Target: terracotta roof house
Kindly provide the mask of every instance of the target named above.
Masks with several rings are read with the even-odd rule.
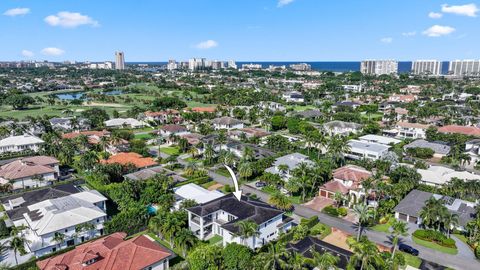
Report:
[[[450,125],[449,125],[441,127],[438,130],[438,132],[443,133],[454,133],[467,135],[472,136],[480,137],[480,128],[471,126]]]
[[[18,189],[44,186],[48,185],[57,180],[59,175],[59,161],[53,157],[45,156],[35,156],[31,157],[28,157],[15,160],[0,167],[0,184],[6,184],[11,183],[14,189]]]
[[[347,165],[337,169],[332,172],[333,180],[330,181],[321,186],[319,190],[319,194],[321,197],[332,198],[336,192],[340,192],[344,195],[350,194],[358,198],[363,195],[363,192],[359,191],[362,182],[372,176],[372,173],[361,167],[353,165]]]
[[[193,107],[191,108],[186,108],[185,110],[186,112],[190,112],[205,113],[212,113],[216,112],[216,107]]]
[[[93,131],[79,131],[68,133],[63,134],[62,137],[64,139],[74,139],[80,136],[81,135],[87,136],[88,140],[90,144],[97,144],[100,142],[100,138],[103,137],[108,137],[110,136],[110,132],[105,130],[101,131],[95,131],[91,130]]]
[[[117,163],[123,165],[133,164],[136,168],[144,168],[153,166],[158,164],[150,157],[144,157],[141,155],[137,153],[131,152],[127,152],[129,153],[119,153],[115,155],[110,156],[107,160],[102,160],[101,162],[105,164],[110,164]]]
[[[148,111],[144,113],[145,117],[146,120],[151,121],[157,121],[164,124],[169,122],[174,123],[178,123],[182,121],[182,119],[179,111],[177,110],[172,109],[169,109],[165,110],[156,112]]]
[[[174,255],[166,248],[147,235],[142,235],[126,240],[125,241],[126,233],[118,232],[78,246],[74,250],[37,262],[38,268],[42,270],[139,270],[148,269],[163,270],[169,268],[169,261]]]

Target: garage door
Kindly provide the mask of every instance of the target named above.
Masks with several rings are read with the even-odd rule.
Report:
[[[410,216],[409,218],[409,222],[417,224],[418,218],[416,217]]]
[[[407,221],[407,215],[405,214],[400,213],[399,215],[399,219],[406,221]]]
[[[324,190],[320,190],[320,196],[323,197],[327,197],[327,192]]]

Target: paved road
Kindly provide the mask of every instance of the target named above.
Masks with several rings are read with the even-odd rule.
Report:
[[[410,237],[404,237],[399,240],[403,243],[413,246],[420,251],[419,257],[427,261],[433,261],[438,264],[450,267],[459,270],[480,269],[480,263],[475,259],[472,251],[464,243],[457,239],[456,240],[459,252],[457,255],[452,255],[443,253],[415,244]],[[329,216],[301,205],[295,205],[294,213],[299,216],[308,218],[314,216],[318,216],[321,222],[328,225],[339,229],[355,236],[358,232],[358,226],[355,224],[345,220]],[[372,241],[385,246],[390,247],[392,246],[390,236],[386,234],[367,229],[362,232]],[[269,197],[268,194],[247,185],[242,185],[241,188],[245,194],[246,193],[254,194],[261,200],[267,202]],[[209,176],[216,181],[222,184],[227,184],[232,185],[231,179],[218,174],[213,171],[209,171]]]

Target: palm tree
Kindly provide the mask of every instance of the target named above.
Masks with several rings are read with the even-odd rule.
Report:
[[[286,164],[280,164],[279,166],[278,164],[278,169],[282,176],[283,177],[285,177],[287,173],[289,170],[289,166]]]
[[[261,253],[258,255],[263,267],[262,268],[266,270],[270,270],[283,269],[287,266],[287,264],[285,260],[288,256],[289,255],[285,248],[285,247],[282,243],[278,242],[274,243],[269,244],[266,252]]]
[[[191,147],[188,151],[188,153],[193,157],[191,158],[195,158],[198,154],[199,152],[197,148],[195,147]]]
[[[162,215],[156,215],[149,220],[148,226],[149,230],[156,234],[158,236],[162,239],[164,239],[162,232],[163,220],[163,219]]]
[[[459,219],[458,220],[458,215],[454,213],[452,213],[448,211],[442,218],[442,222],[444,226],[444,227],[447,231],[447,234],[450,239],[450,235],[451,229],[458,225]]]
[[[254,153],[253,149],[249,147],[245,147],[242,154],[244,160],[249,162],[253,160],[254,158]]]
[[[376,244],[368,240],[368,239],[365,235],[358,240],[353,239],[355,238],[348,238],[347,243],[354,253],[351,257],[349,262],[349,266],[353,268],[360,263],[360,270],[367,269],[379,269],[384,263]]]
[[[258,224],[252,221],[248,220],[244,220],[236,222],[236,224],[238,228],[238,233],[235,235],[241,238],[242,244],[246,244],[246,240],[251,237],[255,237],[259,234],[258,229]]]
[[[204,156],[205,160],[208,164],[212,164],[211,163],[215,154],[215,152],[212,145],[211,144],[207,144],[204,151]]]
[[[221,159],[225,165],[231,166],[233,165],[235,161],[235,157],[233,153],[229,151],[224,151]]]
[[[175,243],[175,244],[182,252],[183,257],[185,257],[188,250],[196,244],[197,239],[190,230],[186,228],[182,228],[181,230],[177,232],[174,239]]]
[[[106,137],[107,136],[104,136],[100,137],[100,139],[99,144],[104,152],[105,153],[106,153],[108,144],[110,143],[110,138]]]
[[[9,249],[14,251],[14,253],[16,265],[18,265],[18,261],[17,254],[20,253],[21,255],[26,253],[25,246],[27,240],[20,236],[16,235],[12,237],[12,238],[8,243],[8,247]]]
[[[399,237],[402,236],[407,236],[408,234],[408,230],[407,225],[406,223],[399,220],[394,220],[391,226],[392,232],[392,237],[393,249],[391,257],[392,261],[394,259],[397,246],[399,241]]]
[[[306,270],[308,269],[305,264],[306,261],[304,257],[300,254],[296,252],[293,252],[289,257],[288,261],[289,269],[296,270]]]
[[[292,204],[286,195],[282,194],[281,192],[277,191],[271,196],[270,197],[268,202],[277,208],[286,211],[292,209]]]
[[[331,270],[338,269],[336,265],[337,265],[340,259],[336,256],[329,252],[320,253],[313,249],[312,248],[311,253],[313,257],[313,266],[317,268],[319,270]]]
[[[342,164],[344,159],[344,154],[350,151],[350,146],[346,137],[344,137],[337,135],[333,135],[327,145],[327,152],[329,156],[333,158],[336,163]]]
[[[54,237],[51,239],[56,243],[57,243],[58,248],[60,251],[61,246],[64,241],[66,237],[65,234],[57,232],[55,232]]]
[[[357,241],[359,241],[362,232],[363,226],[367,224],[368,220],[373,217],[373,214],[370,207],[365,204],[358,204],[353,207],[353,212],[357,215],[358,221],[358,228]]]
[[[340,192],[339,191],[335,192],[335,193],[333,198],[335,203],[335,204],[337,207],[338,208],[343,205],[343,203],[345,199],[344,195]]]
[[[92,151],[88,151],[82,155],[79,160],[79,164],[78,164],[82,169],[87,170],[93,169],[95,166],[99,161],[99,159],[96,153]]]
[[[252,167],[250,162],[242,162],[239,166],[238,170],[240,177],[244,179],[245,180],[251,176],[252,176],[253,172]]]
[[[193,175],[198,168],[196,164],[196,162],[192,161],[190,162],[188,162],[185,167],[185,173],[188,177],[189,176]]]
[[[176,216],[172,214],[168,214],[164,220],[163,222],[163,226],[161,227],[162,233],[164,236],[168,238],[168,242],[173,249],[175,244],[173,240],[175,236],[175,233],[181,230],[184,222],[178,219],[177,218]]]

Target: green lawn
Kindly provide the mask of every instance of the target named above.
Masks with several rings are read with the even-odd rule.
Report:
[[[152,134],[135,134],[134,137],[136,139],[149,140],[153,138],[154,138]]]
[[[370,228],[371,230],[381,232],[388,234],[390,234],[390,228],[394,220],[394,218],[390,218],[388,222],[384,224],[378,224]]]
[[[287,195],[287,196],[291,203],[296,204],[302,204],[301,196],[293,196]],[[269,186],[265,186],[267,187],[262,188],[262,191],[267,193],[271,195],[276,194],[274,193],[278,192],[278,189],[274,189],[276,188]]]
[[[458,253],[458,250],[453,248],[444,247],[432,242],[427,241],[419,239],[413,236],[412,235],[412,239],[415,243],[423,246],[429,248],[445,253],[455,255]]]
[[[419,257],[415,256],[412,255],[404,252],[398,251],[396,252],[399,252],[404,256],[406,264],[416,268],[419,268],[422,262],[422,261]]]
[[[217,169],[215,172],[216,173],[229,178],[230,177],[231,177],[229,172],[226,170],[228,169],[226,169],[222,167],[222,168]]]
[[[311,105],[302,106],[298,105],[294,105],[296,106],[288,106],[288,108],[293,108],[294,111],[303,111],[307,110],[316,109],[316,107]]]
[[[160,150],[162,152],[169,155],[176,155],[180,154],[180,149],[178,147],[174,146],[175,147],[161,147]]]
[[[219,244],[222,240],[223,242],[223,238],[221,236],[217,235],[214,236],[208,240],[208,243],[211,244]]]
[[[211,182],[208,182],[204,184],[200,185],[204,188],[207,189],[213,185],[217,184],[218,183],[214,181],[209,181]]]

